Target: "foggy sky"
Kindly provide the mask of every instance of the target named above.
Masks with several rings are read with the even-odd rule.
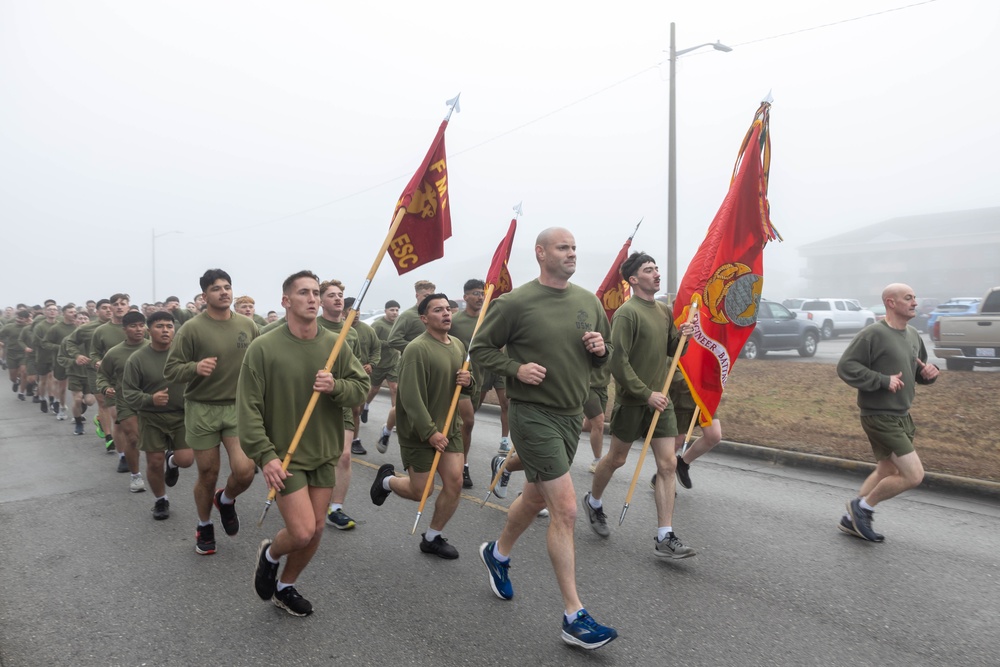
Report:
[[[669,22],[677,22],[677,49],[720,40],[734,49],[730,54],[704,48],[677,59],[678,278],[682,275],[726,192],[737,150],[761,99],[773,90],[770,201],[773,222],[786,240],[765,250],[765,296],[778,299],[802,292],[797,246],[891,217],[998,205],[1000,134],[996,117],[1000,5],[989,0],[879,0],[832,3],[654,2],[606,2],[404,3],[51,1],[1,1],[0,6],[0,307],[52,297],[63,304],[128,291],[136,302],[152,300],[152,234],[156,232],[156,296],[193,297],[204,269],[221,266],[232,275],[235,293],[255,296],[258,312],[278,308],[282,278],[304,267],[346,283],[346,295],[355,297],[383,239],[398,195],[422,158],[446,110],[444,101],[461,91],[462,112],[453,116],[447,134],[453,231],[444,259],[400,277],[383,261],[362,308],[378,308],[390,297],[410,306],[413,281],[425,277],[455,297],[466,278],[483,276],[518,202],[524,203],[509,269],[516,285],[537,276],[531,245],[539,231],[554,224],[572,229],[578,242],[577,284],[595,290],[639,218],[645,218],[633,244],[666,265],[668,62]]]

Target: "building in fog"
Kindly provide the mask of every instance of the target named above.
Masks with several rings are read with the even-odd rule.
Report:
[[[879,303],[881,288],[892,282],[905,282],[913,287],[918,297],[944,300],[952,297],[981,296],[991,287],[1000,285],[1000,207],[987,208],[893,218],[800,247],[799,251],[805,263],[802,275],[806,283],[805,295],[816,297],[837,297],[856,298],[868,305]]]

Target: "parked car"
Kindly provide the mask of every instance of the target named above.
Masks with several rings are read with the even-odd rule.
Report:
[[[789,298],[783,300],[780,304],[793,311],[798,311],[803,303],[812,299],[808,298]]]
[[[761,299],[759,304],[757,322],[755,329],[746,342],[741,353],[742,358],[755,359],[773,351],[796,350],[801,357],[811,357],[815,355],[820,337],[820,331],[815,323],[803,318],[779,303]]]
[[[935,342],[934,355],[945,360],[947,370],[963,370],[970,371],[977,366],[1000,366],[1000,285],[989,290],[976,306],[976,312],[967,315],[945,314],[938,317],[931,329],[931,339]],[[983,400],[988,406],[989,396],[983,396]]]
[[[874,305],[868,308],[875,316],[875,322],[880,321],[885,319],[886,311],[884,304],[880,303],[881,304]]]
[[[862,308],[856,300],[843,298],[823,298],[806,301],[800,306],[800,312],[805,318],[813,321],[819,328],[823,339],[833,338],[843,333],[855,333],[876,321],[873,311]]]
[[[974,297],[964,297],[960,298],[953,298],[937,306],[929,315],[926,324],[926,331],[930,332],[938,318],[943,317],[975,314],[978,310],[979,305],[983,299]]]

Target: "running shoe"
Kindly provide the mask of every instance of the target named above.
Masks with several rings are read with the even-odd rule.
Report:
[[[508,600],[512,598],[514,593],[509,577],[510,560],[503,562],[496,559],[493,554],[495,542],[485,542],[479,546],[479,553],[482,561],[487,568],[490,576],[490,586],[495,595],[501,599]]]
[[[361,440],[356,438],[352,441],[351,448],[351,453],[354,455],[366,455],[367,451],[362,445]]]
[[[591,494],[588,491],[583,498],[582,504],[587,513],[590,525],[594,532],[600,536],[606,538],[611,534],[607,524],[607,518],[603,508],[594,509],[590,503]]]
[[[224,531],[230,537],[234,536],[239,533],[240,524],[238,516],[235,507],[235,502],[228,504],[221,503],[221,497],[224,489],[217,489],[213,501],[219,512]]]
[[[144,482],[141,473],[131,476],[129,490],[133,493],[146,492],[146,487]]]
[[[95,432],[99,438],[105,438],[106,435],[100,423],[99,419],[97,415],[95,415],[93,421],[95,428]]]
[[[370,489],[370,496],[373,503],[378,506],[382,506],[391,493],[384,488],[384,479],[394,475],[394,466],[391,464],[383,464],[378,470],[375,478]],[[328,522],[330,520],[328,514]]]
[[[499,498],[505,498],[507,495],[510,473],[506,468],[494,488],[493,493]],[[505,457],[498,455],[491,460],[491,481],[495,478],[503,462]]]
[[[201,555],[208,555],[216,553],[216,544],[214,532],[214,525],[210,523],[196,528],[196,539],[195,552]]]
[[[420,550],[424,553],[435,555],[444,559],[457,559],[459,554],[456,548],[448,543],[447,539],[440,535],[436,536],[434,540],[428,541],[424,532],[420,546]]]
[[[581,609],[572,622],[568,622],[563,614],[563,621],[562,638],[564,642],[590,650],[597,649],[615,639],[618,635],[615,629],[598,624],[585,609]]]
[[[169,509],[170,504],[168,498],[160,498],[155,501],[152,511],[154,520],[164,520],[168,518],[170,514]]]
[[[654,539],[655,543],[654,552],[657,557],[672,559],[681,559],[694,556],[696,553],[694,549],[683,544],[672,531],[670,532],[664,540]]]
[[[264,539],[260,544],[257,554],[257,560],[254,572],[254,589],[258,596],[263,600],[268,600],[274,595],[276,588],[276,583],[279,564],[270,562],[266,556],[267,549],[272,543],[272,539]]]
[[[463,469],[463,488],[473,488],[473,483],[469,471],[469,466],[465,465]]]
[[[279,591],[276,590],[272,597],[273,604],[278,607],[284,609],[290,614],[295,616],[302,617],[312,614],[313,610],[312,604],[303,598],[296,590],[294,586],[288,586]]]
[[[687,489],[692,489],[692,484],[689,473],[690,464],[686,463],[680,455],[677,455],[676,460],[676,476],[680,485]]]
[[[356,522],[350,517],[344,513],[342,509],[338,509],[327,514],[326,522],[327,524],[340,530],[349,530],[355,528]]]
[[[174,452],[171,450],[167,450],[165,458],[165,466],[164,481],[167,487],[174,487],[178,481],[180,468],[176,466],[172,467],[170,465]]]

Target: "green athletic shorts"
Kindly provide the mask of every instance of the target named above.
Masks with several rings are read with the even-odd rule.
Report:
[[[344,430],[347,431],[355,431],[355,425],[353,419],[353,413],[352,408],[348,407],[341,408],[343,412]]]
[[[235,403],[218,405],[198,402],[186,399],[184,412],[185,416],[186,439],[190,447],[197,451],[206,451],[217,447],[223,437],[237,437],[237,412]]]
[[[68,388],[71,392],[76,392],[89,393],[89,386],[85,375],[67,374]]]
[[[99,395],[96,382],[97,370],[89,366],[86,370],[86,375],[87,389],[86,393],[94,395]]]
[[[333,488],[336,484],[336,478],[335,474],[337,459],[324,463],[314,469],[308,470],[298,469],[291,464],[288,471],[292,475],[284,479],[285,488],[280,493],[284,496],[302,489],[307,486],[317,488]]]
[[[66,368],[59,364],[54,364],[52,370],[53,378],[58,381],[68,380],[68,374]]]
[[[900,456],[914,452],[913,440],[915,435],[915,426],[910,415],[901,416],[881,414],[877,415],[861,415],[861,425],[868,438],[877,461],[889,459],[892,453]]]
[[[137,412],[123,400],[115,398],[114,405],[116,409],[116,418],[115,422],[119,423],[128,418],[137,416]]]
[[[36,360],[36,370],[38,374],[43,376],[53,372],[53,364],[51,359],[47,360]]]
[[[607,386],[601,387],[594,387],[590,387],[588,397],[583,406],[583,410],[584,416],[588,419],[592,419],[600,415],[605,413],[608,400],[608,395]]]
[[[648,431],[655,411],[645,405],[626,406],[615,403],[611,414],[610,433],[623,442],[629,443],[639,440],[644,440]],[[668,405],[667,409],[662,412],[659,417],[653,433],[654,438],[672,437],[678,435],[676,418],[673,409]]]
[[[398,383],[397,366],[395,365],[390,368],[381,368],[377,367],[373,368],[370,378],[372,387],[380,387],[384,380],[393,383]]]
[[[580,436],[581,414],[565,415],[554,413],[539,405],[511,401],[509,410],[510,439],[516,443],[516,451],[523,465],[527,481],[532,482],[554,480],[568,473],[575,455]]]
[[[401,460],[405,470],[412,470],[419,473],[425,473],[430,471],[436,450],[427,443],[423,443],[416,445],[406,445],[401,440],[399,444]],[[450,438],[445,451],[455,453],[465,453],[460,431]]]
[[[138,447],[141,452],[164,452],[168,450],[189,449],[186,439],[184,420],[184,412],[139,412],[139,424],[140,430]]]

